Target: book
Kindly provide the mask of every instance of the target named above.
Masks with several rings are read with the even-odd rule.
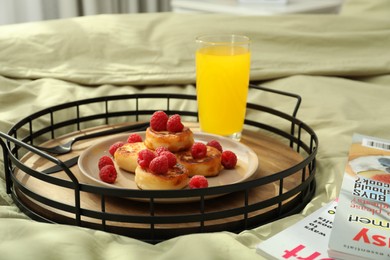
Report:
[[[289,259],[293,260],[297,259],[314,260],[331,260],[328,255],[327,251],[330,232],[332,228],[333,219],[336,211],[337,201],[335,200],[315,211],[295,224],[278,233],[272,237],[256,245],[256,252],[268,259]]]
[[[328,253],[332,257],[339,259],[373,259],[377,260],[386,259],[390,259],[390,145],[390,141],[373,137],[356,134],[354,134],[352,140],[352,144],[349,152],[348,161],[344,171],[342,184],[338,198],[339,199],[332,230],[330,236]]]

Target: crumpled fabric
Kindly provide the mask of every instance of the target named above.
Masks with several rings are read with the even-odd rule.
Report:
[[[231,32],[246,34],[252,38],[252,70],[251,79],[269,88],[295,93],[303,98],[297,117],[314,129],[319,139],[316,179],[317,187],[314,197],[302,212],[237,234],[221,232],[181,236],[153,245],[134,239],[91,229],[65,225],[42,223],[31,220],[19,210],[5,190],[3,165],[0,157],[0,259],[146,259],[265,259],[256,253],[256,245],[295,223],[337,197],[339,191],[353,133],[358,133],[390,139],[389,126],[390,118],[386,104],[390,95],[389,18],[379,15],[362,15],[361,10],[374,10],[372,0],[365,9],[360,0],[347,1],[341,15],[297,15],[274,17],[241,17],[225,15],[199,14],[162,14],[106,15],[13,25],[0,27],[0,131],[7,132],[14,123],[34,112],[61,103],[98,96],[138,93],[178,93],[195,94],[194,47],[194,36],[202,33]],[[264,95],[249,95],[248,101],[262,104],[284,111],[291,111],[290,103]],[[360,10],[356,16],[347,10]]]

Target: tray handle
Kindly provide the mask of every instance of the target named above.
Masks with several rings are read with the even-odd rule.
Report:
[[[6,190],[9,195],[11,192],[11,187],[12,183],[11,176],[11,160],[16,161],[20,163],[19,159],[12,155],[9,143],[13,143],[19,147],[22,147],[29,151],[42,157],[60,166],[70,179],[74,185],[75,195],[75,199],[76,207],[80,202],[80,187],[78,179],[76,177],[66,165],[63,161],[44,152],[30,145],[4,133],[0,131],[0,144],[2,148],[3,152],[4,169],[6,185]],[[80,216],[80,212],[76,212],[76,221],[81,221]],[[7,140],[7,144],[4,140],[3,139]],[[75,208],[80,209],[80,206]]]

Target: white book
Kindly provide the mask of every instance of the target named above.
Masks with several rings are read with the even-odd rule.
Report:
[[[337,203],[336,201],[332,201],[291,226],[263,242],[259,243],[256,248],[257,253],[269,259],[289,259],[294,260],[298,259],[305,260],[331,260],[328,255],[328,245],[330,232],[332,228],[333,220],[335,215]]]

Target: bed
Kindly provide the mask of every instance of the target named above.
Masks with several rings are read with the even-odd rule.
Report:
[[[301,212],[266,224],[236,233],[224,231],[183,235],[153,244],[136,239],[94,229],[62,224],[49,224],[32,220],[20,211],[6,191],[3,158],[1,158],[0,215],[0,254],[2,259],[244,259],[263,259],[255,250],[257,244],[288,227],[337,197],[353,133],[390,139],[390,108],[388,103],[390,95],[390,21],[387,14],[390,10],[390,4],[386,1],[346,0],[339,15],[299,15],[262,17],[207,14],[175,14],[171,13],[118,15],[102,15],[4,26],[0,27],[0,132],[7,132],[19,120],[37,111],[59,104],[95,97],[141,93],[170,93],[195,94],[194,39],[196,35],[210,33],[238,33],[248,35],[253,41],[252,48],[251,83],[272,89],[294,93],[302,97],[302,103],[297,116],[315,131],[319,141],[317,154],[316,185],[314,196]],[[261,96],[250,96],[249,100],[260,99],[269,106],[282,110],[289,109],[288,103]],[[42,125],[49,124],[43,119]]]

